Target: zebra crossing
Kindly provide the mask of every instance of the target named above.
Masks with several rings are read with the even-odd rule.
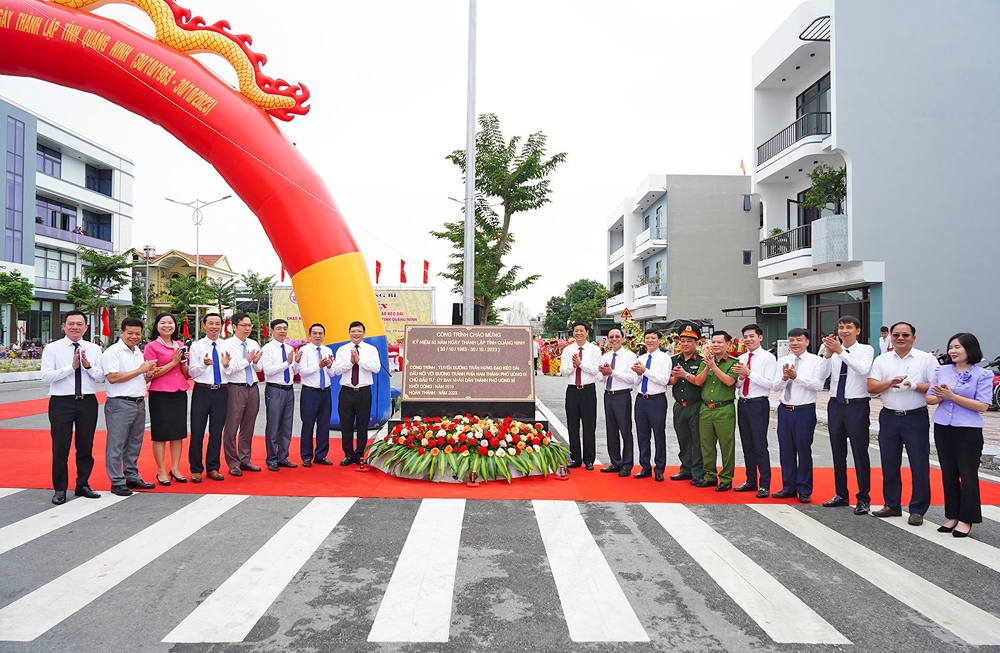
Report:
[[[310,650],[329,648],[367,650],[481,650],[504,647],[559,651],[590,644],[605,650],[771,650],[782,644],[807,652],[852,646],[859,650],[897,650],[901,640],[912,650],[961,650],[975,646],[1000,646],[1000,509],[988,507],[972,538],[961,540],[936,532],[932,510],[924,527],[907,527],[905,519],[879,520],[815,506],[753,505],[608,504],[559,501],[388,500],[381,499],[158,495],[72,500],[63,506],[45,507],[44,491],[0,491],[0,651],[172,650],[217,650],[214,645],[238,645],[240,650]]]

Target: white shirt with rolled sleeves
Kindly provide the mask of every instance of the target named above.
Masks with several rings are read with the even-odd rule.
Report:
[[[301,346],[302,356],[298,366],[300,378],[302,385],[318,389],[320,388],[320,374],[327,374],[327,379],[324,387],[329,388],[332,382],[333,371],[331,367],[319,368],[320,358],[333,358],[333,353],[331,349],[324,345],[317,346],[310,343]]]
[[[105,376],[109,374],[133,372],[145,362],[142,351],[138,346],[131,350],[120,340],[105,351],[101,358],[101,367]],[[140,374],[130,379],[116,383],[108,381],[106,385],[106,392],[108,397],[128,397],[133,398],[144,397],[146,393],[147,382],[144,374]]]
[[[905,357],[900,358],[894,349],[876,358],[869,373],[868,378],[883,382],[898,376],[906,376],[906,380],[912,382],[913,386],[906,388],[890,388],[881,394],[882,405],[887,409],[895,411],[914,410],[926,406],[926,395],[916,389],[917,384],[930,383],[938,366],[936,358],[929,353],[912,348]]]
[[[646,367],[648,358],[652,355],[652,361],[641,375],[636,375],[635,389],[641,393],[643,377],[648,380],[645,394],[652,395],[665,393],[669,385],[672,369],[672,357],[657,349],[651,354],[643,354],[637,357],[637,362]]]
[[[262,348],[263,355],[259,364],[264,374],[265,383],[272,383],[280,385],[293,385],[294,377],[298,372],[298,366],[294,361],[295,352],[293,347],[287,344],[278,342],[273,339]],[[284,373],[287,369],[289,373],[289,380],[285,380]],[[284,348],[286,361],[282,361],[282,348]]]
[[[635,354],[623,346],[617,351],[608,351],[602,355],[600,363],[611,365],[612,359],[616,355],[614,368],[611,375],[612,383],[610,391],[632,390],[636,382],[636,375],[631,369],[637,358]],[[607,377],[602,374],[602,380],[598,382],[603,389],[607,389]]]
[[[224,341],[227,347],[231,357],[229,369],[227,373],[227,382],[232,383],[246,383],[246,371],[247,366],[252,366],[253,372],[253,383],[257,382],[256,372],[261,371],[263,366],[259,362],[255,364],[251,364],[243,354],[243,341],[234,336]],[[245,342],[247,346],[247,356],[257,350],[261,349],[257,342],[251,338],[247,338]]]
[[[48,395],[53,396],[75,396],[75,372],[72,366],[74,354],[77,350],[68,336],[47,344],[42,350],[41,369],[41,381],[50,385]],[[91,395],[97,392],[96,384],[104,381],[104,373],[100,366],[102,354],[99,345],[79,339],[80,348],[86,355],[91,368],[87,369],[82,366],[81,389],[84,395]]]
[[[875,357],[873,346],[861,343],[856,343],[849,348],[845,348],[844,354],[833,353],[829,360],[830,372],[830,395],[832,399],[836,397],[842,362],[847,364],[848,369],[844,395],[845,399],[861,399],[869,396],[867,389],[867,381]]]
[[[780,402],[785,405],[796,406],[811,404],[816,402],[818,392],[822,390],[826,379],[829,374],[829,360],[808,352],[804,352],[799,358],[798,366],[795,365],[796,354],[789,354],[777,360],[776,371],[773,380],[773,389],[777,391]],[[796,366],[796,378],[787,380],[782,379],[783,369],[786,364]],[[790,398],[786,401],[784,396],[786,385],[791,381],[791,389]]]
[[[581,349],[575,342],[566,346],[561,355],[560,375],[568,378],[568,385],[576,385],[576,373],[577,369],[573,364],[573,356],[582,351],[581,374],[581,385],[595,384],[600,382],[604,378],[598,369],[602,355],[599,347],[587,341]]]
[[[233,361],[231,356],[228,367],[223,362],[223,354],[229,351],[225,341],[220,338],[213,341],[206,336],[192,343],[188,354],[189,376],[194,382],[211,385],[215,384],[212,364],[205,365],[204,358],[207,354],[211,360],[212,342],[216,343],[216,349],[218,353],[221,383],[226,385],[228,375]]]
[[[371,386],[373,382],[373,376],[379,372],[381,367],[378,351],[374,346],[362,341],[358,346],[359,356],[359,381],[357,387]],[[353,365],[351,361],[351,352],[355,347],[353,343],[349,342],[343,345],[337,350],[332,371],[334,375],[341,374],[340,386],[354,387],[351,383],[351,372]]]
[[[768,397],[773,387],[775,374],[778,369],[777,361],[774,355],[762,347],[758,347],[758,349],[752,352],[752,359],[750,355],[751,351],[738,356],[738,362],[746,366],[748,358],[750,362],[750,384],[748,393],[744,396],[743,389],[745,377],[739,376],[736,386],[738,398],[747,398]]]

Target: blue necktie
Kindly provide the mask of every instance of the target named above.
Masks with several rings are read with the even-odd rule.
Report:
[[[845,399],[846,384],[848,369],[846,364],[841,358],[841,365],[836,393],[836,399],[838,402],[843,403]],[[848,352],[850,350],[844,350]]]
[[[612,390],[612,383],[613,375],[609,375],[606,382],[606,390]],[[613,351],[613,356],[610,365],[613,371],[615,367],[617,353]]]
[[[284,371],[284,380],[285,384],[290,384],[290,373],[288,368],[286,367]],[[287,355],[283,344],[281,344],[280,347],[281,348],[282,360],[283,363],[287,363]]]
[[[642,380],[641,389],[641,394],[647,394],[648,386],[648,378],[644,375]],[[652,353],[647,354],[646,369],[651,369],[651,365]]]
[[[252,386],[254,383],[252,372],[252,366],[249,362],[245,370],[246,379],[248,386]],[[242,352],[245,360],[247,356],[247,345],[245,341],[242,344]]]
[[[321,390],[325,389],[326,385],[325,380],[325,374],[324,369],[320,366],[320,388]],[[321,348],[317,345],[317,352],[318,360],[322,361],[322,353]]]
[[[217,345],[214,341],[212,344],[213,378],[213,385],[221,385],[220,363],[217,349]]]

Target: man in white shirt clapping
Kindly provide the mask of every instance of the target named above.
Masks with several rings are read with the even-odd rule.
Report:
[[[635,354],[623,347],[623,331],[616,327],[610,330],[608,334],[611,350],[603,354],[599,370],[604,377],[604,407],[606,423],[606,438],[610,464],[599,471],[606,473],[617,472],[620,477],[629,477],[634,461],[634,451],[632,421],[631,390],[636,381],[635,374],[630,369],[636,360]]]
[[[251,448],[255,423],[259,410],[260,396],[256,374],[261,368],[260,363],[263,353],[257,342],[249,337],[254,324],[247,313],[241,312],[231,317],[235,330],[235,337],[225,340],[231,359],[230,370],[227,375],[228,392],[226,421],[223,437],[223,449],[230,476],[242,476],[243,471],[259,472],[261,468],[251,463]]]
[[[343,345],[337,350],[332,371],[334,375],[341,375],[338,402],[338,413],[340,424],[344,457],[340,465],[360,464],[367,444],[372,402],[372,385],[375,377],[382,367],[377,349],[364,341],[365,327],[361,321],[354,321],[349,326],[350,342]],[[357,440],[355,444],[355,432],[357,432]]]

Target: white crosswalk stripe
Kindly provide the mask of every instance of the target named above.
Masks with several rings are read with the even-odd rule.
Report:
[[[96,599],[171,548],[246,498],[238,495],[211,495],[200,498],[76,568],[0,610],[0,641],[32,641]]]
[[[956,538],[950,533],[942,533],[937,531],[938,525],[925,518],[923,527],[915,528],[907,524],[904,519],[887,518],[883,522],[895,526],[921,538],[934,543],[993,570],[1000,570],[1000,550],[972,538]],[[904,512],[904,516],[908,513]]]
[[[753,505],[753,509],[831,558],[838,560],[850,559],[849,569],[906,605],[973,645],[1000,645],[1000,619],[949,593],[939,587],[789,506]]]
[[[578,642],[624,642],[629,641],[648,642],[649,638],[624,594],[618,581],[583,519],[576,503],[565,501],[548,501],[534,500],[533,504],[537,521],[572,640]]]
[[[8,551],[113,505],[126,498],[106,493],[99,499],[73,500],[61,506],[50,508],[42,512],[0,529],[0,554]]]
[[[22,489],[14,488],[0,488],[0,499],[14,494],[22,491]]]
[[[1000,507],[996,506],[989,505],[983,505],[982,508],[982,513],[983,517],[995,521],[1000,522]]]
[[[643,503],[644,507],[685,550],[776,643],[852,644],[851,642],[769,574],[683,505],[659,503]]]
[[[161,641],[171,643],[241,642],[280,593],[352,506],[357,499],[331,498],[316,498],[285,525],[235,573]]]
[[[368,637],[370,642],[448,642],[449,636],[456,568],[465,506],[465,499],[424,499],[419,509],[401,553]]]

